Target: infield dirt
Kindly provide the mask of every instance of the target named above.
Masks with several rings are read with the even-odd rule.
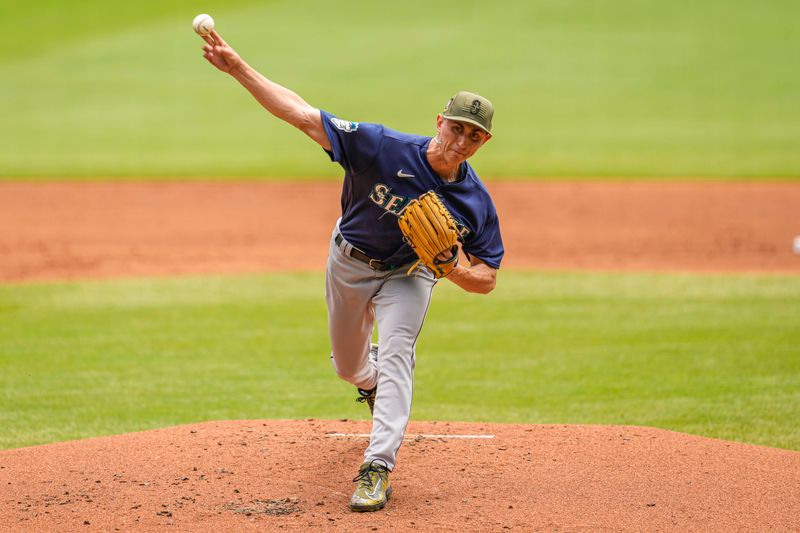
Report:
[[[0,451],[0,531],[210,531],[214,530],[517,531],[800,531],[800,453],[637,427],[514,425],[412,422],[392,479],[396,494],[383,512],[363,515],[348,512],[346,504],[366,439],[331,435],[369,432],[368,422],[310,420],[218,422],[4,451]],[[0,188],[0,281],[8,282],[164,275],[323,270],[329,235],[339,211],[339,184],[213,183],[1,183]],[[667,183],[490,183],[499,212],[507,250],[503,268],[800,273],[800,256],[792,253],[792,238],[800,232],[800,187],[793,184]],[[490,440],[420,436],[461,434],[494,435]]]
[[[285,184],[284,183],[0,183],[0,281],[83,279],[102,277],[324,270],[327,243],[339,210],[339,183]],[[800,255],[792,253],[793,236],[800,234],[800,186],[790,183],[684,183],[506,182],[488,184],[497,205],[507,253],[502,268],[521,269],[681,271],[694,272],[800,272]]]

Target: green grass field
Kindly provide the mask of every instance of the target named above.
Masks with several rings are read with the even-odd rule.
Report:
[[[4,132],[0,150],[0,178],[209,177],[336,177],[341,172],[301,134],[271,118],[233,81],[209,67],[200,56],[200,39],[191,32],[191,18],[201,10],[214,14],[222,34],[259,70],[302,94],[310,103],[354,120],[382,122],[407,131],[432,132],[433,118],[451,94],[463,88],[484,93],[496,102],[495,138],[475,159],[484,177],[581,176],[799,178],[800,170],[800,69],[795,68],[800,52],[800,4],[794,0],[726,0],[655,2],[642,0],[552,1],[366,2],[211,0],[205,2],[144,0],[129,3],[4,0],[0,28],[9,45],[0,49],[0,117]]]
[[[0,49],[0,118],[4,133],[0,147],[0,179],[143,179],[340,178],[341,170],[300,133],[268,116],[237,83],[206,65],[189,23],[200,10],[213,14],[223,35],[260,71],[295,90],[313,104],[352,120],[381,122],[402,130],[432,134],[435,115],[459,88],[481,92],[496,102],[495,137],[474,159],[484,178],[614,177],[800,180],[800,34],[796,30],[800,4],[793,0],[728,0],[653,2],[643,0],[454,2],[354,2],[225,0],[116,3],[3,0],[0,30],[10,44]],[[439,287],[419,348],[413,418],[509,422],[635,424],[800,450],[800,277],[618,274],[550,274],[502,272],[499,289],[487,298],[468,295],[446,282]],[[367,417],[364,407],[355,403],[352,387],[338,380],[329,363],[321,274],[0,285],[0,449],[214,419]]]
[[[503,272],[498,289],[488,297],[469,295],[445,281],[439,286],[419,345],[413,419],[548,423],[635,424],[800,450],[800,279],[796,276],[705,276],[630,274],[542,274]],[[354,389],[336,377],[328,357],[322,274],[162,279],[0,286],[0,449],[215,419],[292,418],[368,418],[365,406],[354,403]]]

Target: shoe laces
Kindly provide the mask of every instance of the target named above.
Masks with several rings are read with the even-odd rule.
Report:
[[[373,473],[377,474],[382,477],[384,476],[388,476],[389,470],[385,462],[381,459],[376,459],[371,461],[368,465],[364,466],[360,469],[359,473],[353,480],[353,482],[358,482],[360,487],[371,489],[377,480],[373,477]]]

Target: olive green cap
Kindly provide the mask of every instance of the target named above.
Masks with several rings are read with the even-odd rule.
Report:
[[[479,127],[488,133],[491,132],[493,114],[494,112],[493,104],[487,99],[477,94],[465,91],[460,91],[449,100],[442,114],[443,118],[469,123]]]

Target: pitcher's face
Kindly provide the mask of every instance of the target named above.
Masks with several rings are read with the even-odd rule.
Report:
[[[456,165],[468,159],[486,142],[491,138],[491,134],[476,126],[467,122],[462,122],[450,119],[445,119],[440,113],[437,117],[437,135],[436,140],[441,156],[448,165]]]

